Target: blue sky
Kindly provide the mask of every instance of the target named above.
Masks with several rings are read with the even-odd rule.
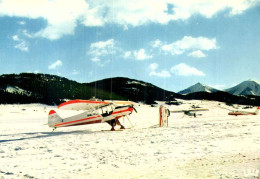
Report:
[[[177,92],[198,82],[220,89],[228,88],[245,80],[252,79],[260,81],[259,67],[260,57],[260,0],[185,0],[181,1],[177,0],[108,0],[104,1],[98,0],[0,0],[0,74],[5,74],[27,72],[52,74],[62,76],[80,82],[88,82],[113,77],[127,77],[151,83],[165,89]]]

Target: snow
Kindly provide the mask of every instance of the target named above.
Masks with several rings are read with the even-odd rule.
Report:
[[[110,129],[109,125],[104,123],[64,128],[59,128],[54,133],[46,124],[49,110],[57,107],[38,104],[22,105],[0,105],[0,178],[7,178],[199,178],[244,178],[253,175],[259,176],[260,162],[260,133],[259,129],[260,123],[259,116],[228,116],[227,114],[232,107],[227,106],[223,103],[197,100],[187,101],[181,100],[184,104],[177,106],[167,106],[171,110],[180,110],[187,109],[194,105],[209,109],[209,111],[197,112],[203,115],[196,118],[185,116],[181,113],[171,113],[168,127],[160,128],[156,126],[159,120],[158,107],[151,107],[147,105],[139,104],[134,105],[138,112],[131,114],[129,118],[134,127],[123,131],[101,131]],[[128,129],[131,125],[126,118],[121,121]],[[255,108],[247,110],[254,112]],[[254,171],[251,175],[247,171]]]
[[[141,82],[135,81],[127,81],[127,84],[134,84],[143,86],[147,86],[147,84]]]
[[[29,96],[31,96],[32,92],[25,90],[16,86],[12,87],[14,86],[7,86],[6,88],[6,92],[13,93],[23,94]]]

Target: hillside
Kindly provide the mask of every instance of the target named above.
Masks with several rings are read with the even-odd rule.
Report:
[[[156,100],[162,100],[166,101],[168,100],[172,100],[175,98],[182,98],[181,95],[177,94],[173,92],[167,91],[149,83],[132,79],[122,77],[119,77],[115,78],[111,78],[97,81],[90,83],[87,84],[89,87],[106,90],[107,91],[112,91],[117,94],[126,98],[129,100],[136,101],[144,101],[148,103],[153,101]]]
[[[66,99],[88,99],[94,96],[98,98],[105,99],[126,99],[112,92],[108,92],[101,89],[95,89],[84,84],[79,83],[65,78],[53,75],[41,74],[24,73],[20,74],[16,74],[0,75],[0,103],[30,103],[34,102],[49,104],[58,104],[62,102]]]
[[[151,103],[155,100],[170,100],[176,97],[181,97],[178,94],[164,90],[151,84],[140,81],[127,78],[120,78],[122,77],[100,80],[95,82],[89,83],[80,83],[61,77],[53,75],[44,74],[23,73],[19,74],[9,74],[0,76],[0,103],[36,103],[55,104],[59,104],[65,100],[70,99],[89,99],[94,96],[100,99],[123,100],[143,101],[147,103]]]

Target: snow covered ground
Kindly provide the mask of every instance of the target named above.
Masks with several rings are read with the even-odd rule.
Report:
[[[54,133],[46,124],[49,110],[56,108],[39,104],[21,105],[0,105],[0,178],[126,178],[255,178],[260,177],[260,115],[254,116],[228,116],[227,107],[224,103],[192,100],[194,101],[184,101],[184,105],[176,106],[167,106],[172,110],[188,109],[192,105],[199,105],[208,108],[209,111],[197,112],[203,115],[196,118],[185,116],[181,113],[171,113],[169,120],[169,127],[159,128],[154,126],[158,123],[158,107],[152,107],[145,105],[136,105],[137,113],[132,113],[129,117],[135,128],[115,132],[105,131],[110,129],[109,124],[95,124],[63,128],[59,128]],[[127,119],[120,121],[127,127],[131,126]],[[247,110],[254,111],[255,108]]]

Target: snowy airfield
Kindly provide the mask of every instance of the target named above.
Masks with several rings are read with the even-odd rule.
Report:
[[[192,105],[199,105],[210,110],[198,112],[201,116],[195,118],[187,116],[182,113],[171,113],[169,120],[169,126],[163,128],[155,127],[159,120],[158,107],[151,107],[147,105],[135,105],[138,112],[130,115],[130,119],[134,127],[126,130],[112,132],[103,130],[110,130],[110,126],[104,123],[64,128],[58,128],[55,133],[46,125],[49,110],[57,107],[38,104],[22,105],[0,105],[0,178],[126,178],[258,178],[260,174],[260,114],[255,116],[229,116],[226,108],[233,109],[223,103],[206,101],[194,101],[184,101],[184,105],[176,106],[168,106],[170,110],[178,110],[187,109]],[[131,126],[127,119],[119,121],[127,127]],[[255,107],[247,110],[254,111]]]

